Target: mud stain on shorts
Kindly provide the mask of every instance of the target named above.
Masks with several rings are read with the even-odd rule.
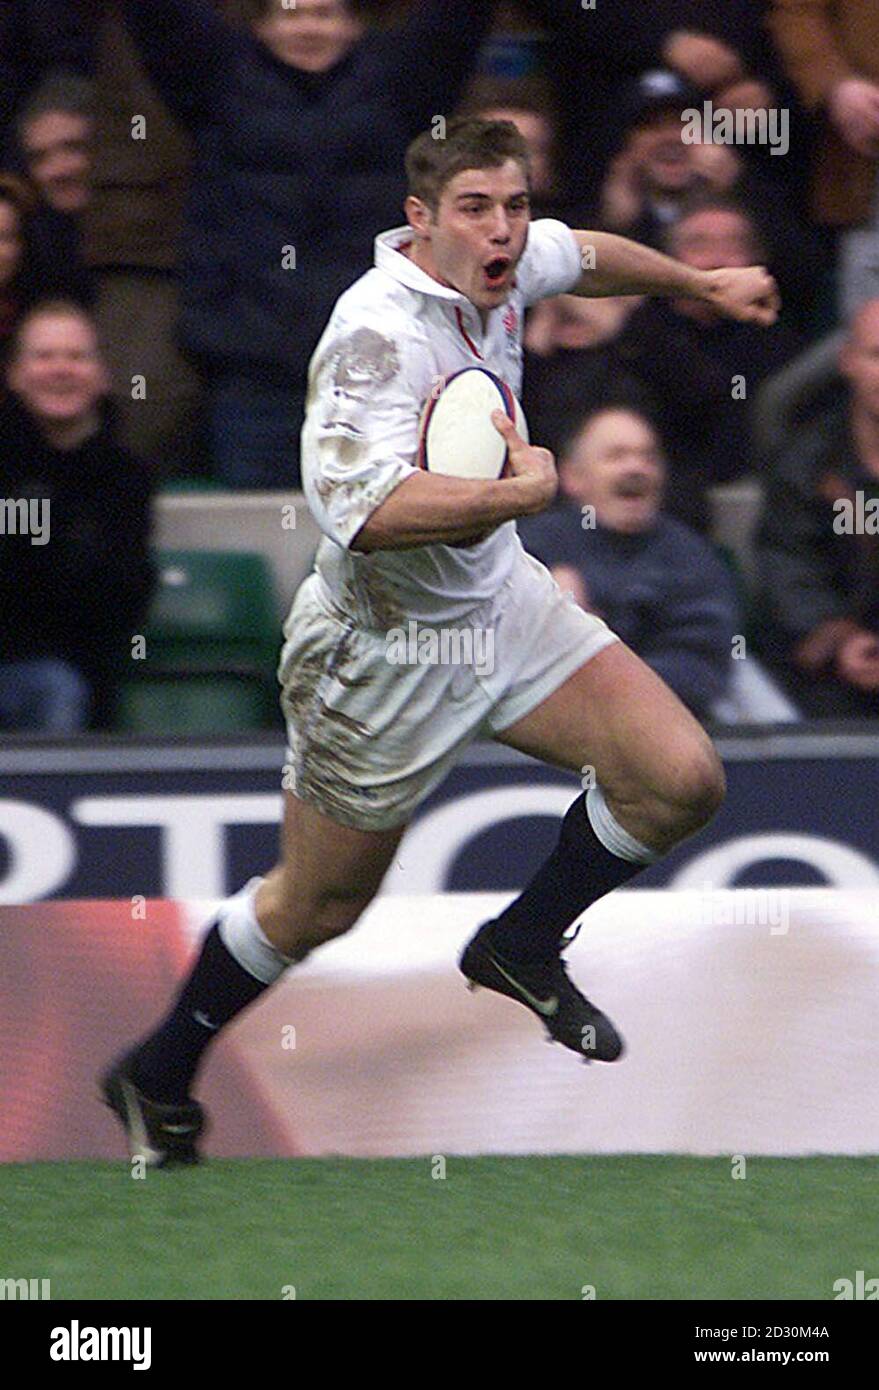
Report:
[[[356,673],[354,647],[356,632],[350,627],[341,634],[336,646],[306,654],[291,665],[289,675],[285,673],[281,704],[289,727],[296,794],[351,820],[353,811],[352,798],[359,795],[350,788],[350,769],[360,761],[360,745],[371,736],[365,723],[327,704],[331,689],[360,689],[369,683],[369,672]]]

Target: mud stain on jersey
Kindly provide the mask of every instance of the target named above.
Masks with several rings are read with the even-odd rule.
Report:
[[[335,344],[328,355],[333,369],[332,381],[334,397],[365,403],[376,386],[388,383],[400,370],[399,356],[394,342],[371,328],[361,327]]]

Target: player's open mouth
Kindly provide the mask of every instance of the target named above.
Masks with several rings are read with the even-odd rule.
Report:
[[[505,281],[512,262],[509,257],[496,257],[484,266],[484,274],[488,288],[499,288]]]

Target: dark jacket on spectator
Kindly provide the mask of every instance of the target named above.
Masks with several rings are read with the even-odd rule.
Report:
[[[682,26],[681,17],[688,12],[689,0],[648,0],[599,0],[594,9],[583,9],[579,3],[562,4],[557,0],[524,0],[522,8],[531,18],[545,28],[550,38],[546,65],[558,92],[558,105],[561,117],[560,181],[572,204],[586,211],[597,207],[601,182],[621,136],[619,108],[622,90],[645,70],[661,66],[661,48],[667,35]]]
[[[59,298],[71,299],[87,308],[91,306],[95,297],[95,288],[89,271],[83,261],[80,217],[60,212],[46,204],[40,204],[28,222],[25,231],[31,291],[29,298]]]
[[[523,545],[547,566],[568,565],[582,573],[591,608],[642,658],[696,714],[707,715],[713,702],[724,694],[730,677],[731,640],[737,629],[738,617],[733,585],[727,570],[706,541],[680,523],[663,516],[649,532],[631,535],[603,528],[583,529],[581,511],[568,502],[543,515],[518,524]]]
[[[493,12],[490,2],[474,8],[469,0],[438,0],[417,7],[401,31],[366,36],[327,74],[307,74],[277,60],[255,37],[232,28],[203,0],[126,0],[125,13],[150,73],[171,109],[195,135],[196,157],[184,236],[182,300],[182,342],[202,359],[260,379],[285,384],[293,371],[302,374],[335,300],[372,262],[374,236],[403,220],[403,157],[407,144],[439,114],[449,113],[469,76]]]
[[[757,539],[764,607],[769,619],[761,645],[781,656],[825,622],[850,618],[862,626],[879,632],[879,535],[848,534],[842,529],[843,509],[833,505],[844,499],[856,504],[858,490],[866,499],[879,496],[879,478],[866,473],[860,463],[850,431],[847,412],[843,411],[802,433],[772,463],[767,476],[763,518]]]
[[[82,27],[88,36],[95,89],[95,115],[92,145],[92,197],[83,217],[84,254],[88,264],[98,269],[174,271],[179,263],[181,229],[192,156],[190,135],[171,114],[147,74],[140,55],[124,21],[118,0],[67,0],[80,6]],[[132,118],[143,117],[145,138],[133,138]]]
[[[767,0],[598,0],[594,8],[585,8],[576,0],[519,0],[524,13],[546,29],[550,39],[546,67],[558,91],[563,151],[561,170],[564,188],[583,216],[593,216],[599,204],[599,191],[609,163],[626,134],[620,105],[630,84],[646,70],[667,66],[662,53],[667,37],[679,30],[697,31],[719,38],[738,52],[749,72],[769,80],[786,106],[790,99],[762,23]],[[792,124],[793,153],[784,158],[769,158],[759,146],[742,150],[746,157],[767,166],[775,183],[796,184],[802,158],[795,120]]]
[[[10,660],[49,655],[69,660],[100,687],[113,680],[131,656],[131,638],[142,631],[154,575],[148,551],[150,520],[150,483],[147,469],[115,444],[106,426],[77,448],[61,451],[48,444],[17,400],[9,398],[0,410],[0,499],[48,499],[49,543],[32,545],[30,535],[11,534],[8,523],[0,539],[0,657]]]
[[[666,506],[673,515],[702,531],[708,525],[707,487],[731,481],[753,470],[751,431],[751,406],[759,383],[788,362],[801,347],[797,334],[780,323],[769,329],[724,319],[707,327],[676,311],[670,300],[647,299],[634,311],[610,352],[625,372],[636,377],[652,396],[652,412],[670,459]],[[734,377],[744,377],[745,399],[734,398]]]
[[[605,345],[586,348],[560,348],[547,357],[527,350],[524,355],[524,371],[521,401],[533,443],[551,450],[557,457],[561,455],[569,439],[586,415],[608,404],[625,404],[649,412],[653,402],[635,378],[626,375]]]

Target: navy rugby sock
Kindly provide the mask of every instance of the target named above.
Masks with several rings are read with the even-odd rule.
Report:
[[[610,812],[599,787],[576,798],[563,819],[557,846],[523,891],[493,923],[490,937],[499,954],[508,960],[532,963],[547,959],[560,951],[562,936],[592,903],[634,877],[658,856],[629,835]]]
[[[222,940],[218,926],[214,924],[205,938],[200,955],[176,1002],[167,1017],[136,1051],[132,1066],[132,1077],[136,1086],[150,1099],[167,1104],[182,1104],[188,1097],[202,1054],[220,1029],[264,992],[268,985],[247,972],[230,953]]]

